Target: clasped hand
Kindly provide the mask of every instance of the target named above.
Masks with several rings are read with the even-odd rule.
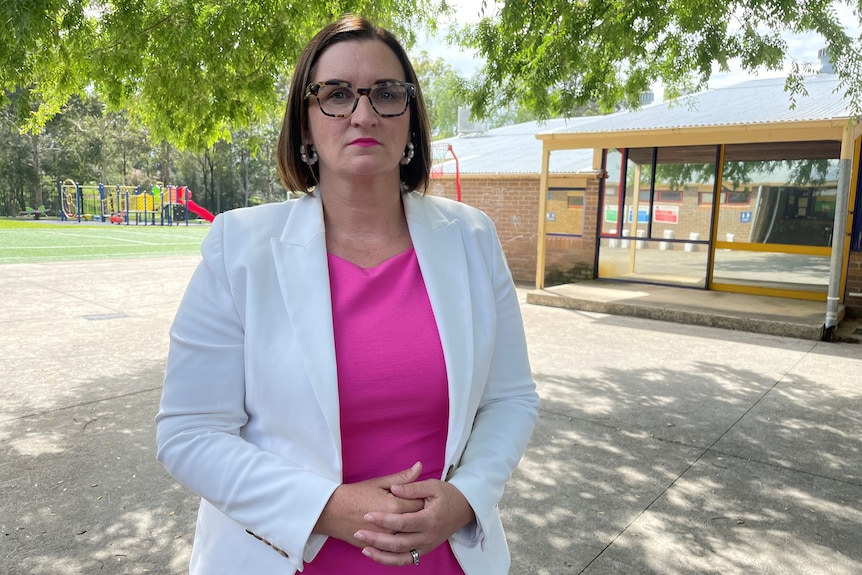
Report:
[[[418,481],[423,466],[418,462],[410,468],[392,475],[351,484],[343,484],[337,488],[322,512],[314,531],[340,539],[362,549],[363,554],[379,563],[387,565],[412,565],[411,550],[417,550],[421,556],[433,550],[461,528],[474,520],[474,512],[463,495],[454,485],[435,479]]]

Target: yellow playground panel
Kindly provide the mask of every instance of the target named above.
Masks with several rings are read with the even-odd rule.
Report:
[[[151,212],[155,211],[155,200],[154,196],[150,195],[145,192],[132,198],[135,202],[136,206],[135,210],[139,212]]]
[[[134,186],[117,186],[106,191],[103,203],[104,214],[124,213],[137,214],[155,214],[161,210],[160,188],[156,186],[151,190],[144,190]]]

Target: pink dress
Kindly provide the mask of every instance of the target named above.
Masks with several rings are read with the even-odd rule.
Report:
[[[344,483],[351,483],[390,474],[408,468],[417,461],[424,463],[421,479],[442,478],[448,419],[448,384],[441,342],[414,249],[410,249],[372,268],[365,269],[330,254],[329,265],[340,406]],[[360,549],[330,537],[313,562],[304,566],[303,575],[372,575],[402,573],[416,575],[464,575],[447,542],[421,558],[419,566],[391,567],[381,565],[365,557]]]

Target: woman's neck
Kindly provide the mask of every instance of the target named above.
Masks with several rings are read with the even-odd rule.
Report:
[[[327,249],[330,253],[364,267],[372,267],[408,249],[412,245],[402,203],[399,183],[389,185],[384,189],[378,185],[373,187],[371,182],[354,182],[347,188],[338,188],[321,185],[320,192],[323,204]]]

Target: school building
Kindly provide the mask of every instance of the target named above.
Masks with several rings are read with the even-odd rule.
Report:
[[[648,105],[636,111],[511,126],[436,142],[430,194],[457,197],[492,216],[516,281],[534,284],[537,288],[582,280],[609,279],[822,301],[828,314],[840,305],[859,318],[862,314],[862,197],[858,192],[862,135],[835,74],[822,74],[805,79],[806,94],[793,97],[784,90],[784,78],[755,80],[687,96],[675,102]]]

